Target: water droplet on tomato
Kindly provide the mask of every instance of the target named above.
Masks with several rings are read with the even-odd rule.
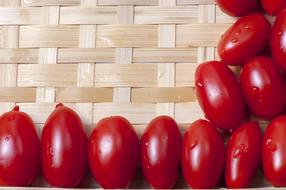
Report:
[[[239,41],[236,39],[232,39],[232,43],[237,43]]]
[[[195,148],[197,146],[198,142],[196,141],[195,141],[191,143],[190,148],[191,149]]]
[[[271,139],[268,139],[266,142],[266,147],[272,151],[276,151],[277,150],[277,146],[274,144],[273,144]]]
[[[203,84],[199,82],[197,84],[198,87],[202,88],[203,86]]]
[[[235,33],[235,35],[239,35],[241,33],[241,29],[238,29]]]
[[[253,27],[248,25],[245,25],[244,28],[248,30],[253,30]]]
[[[252,91],[256,93],[257,91],[258,93],[259,89],[258,87],[254,87],[253,86]]]
[[[10,140],[9,137],[5,137],[5,141],[8,142]]]
[[[233,154],[233,158],[238,158],[239,157],[244,153],[248,151],[248,150],[244,144],[242,144],[238,145],[238,146],[234,152]]]
[[[145,146],[148,146],[149,143],[147,142],[146,141]]]
[[[282,33],[281,31],[279,32],[278,33],[279,36],[283,34]]]

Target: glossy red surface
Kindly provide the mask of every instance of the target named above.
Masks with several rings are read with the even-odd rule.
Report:
[[[190,187],[195,188],[214,188],[217,184],[223,172],[225,156],[225,150],[224,141],[222,137],[216,129],[214,125],[205,120],[197,120],[187,129],[184,135],[183,141],[182,154],[182,164],[183,174],[185,179]]]
[[[249,123],[242,124],[239,128],[235,129],[230,138],[228,142],[226,156],[225,177],[225,181],[228,188],[247,188],[250,184],[254,175],[259,164],[261,159],[262,139],[262,133],[260,128],[258,122],[247,122]]]
[[[285,71],[286,71],[286,27],[286,9],[283,9],[277,16],[273,27],[272,29],[271,46],[272,54],[275,61],[278,65],[279,67]]]
[[[38,136],[34,125],[32,120],[26,113],[19,111],[19,107],[17,106],[11,111],[3,114],[0,118],[0,186],[26,186],[30,185],[37,176],[40,168],[40,141]]]
[[[286,0],[260,0],[262,4],[262,5],[266,12],[270,15],[275,15],[279,13],[286,5]]]
[[[139,144],[139,140],[135,131],[132,126],[125,118],[118,116],[113,116],[101,120],[97,124],[95,128],[92,133],[89,146],[89,158],[90,168],[95,179],[103,188],[126,188],[135,176],[136,175],[139,159],[139,152],[140,148]]]
[[[286,136],[286,115],[282,115],[284,116],[279,116],[273,120],[271,122],[268,126],[265,132],[263,140],[263,163],[264,175],[269,182],[274,186],[280,186],[278,187],[286,186],[286,140],[285,142]]]
[[[243,96],[238,82],[235,76],[232,72],[226,65],[216,61],[212,61],[198,65],[195,76],[195,85],[197,97],[201,107],[205,114],[208,119],[218,127],[222,129],[229,130],[239,126],[244,116],[245,108],[245,104]]]
[[[175,121],[171,118],[167,116],[160,116],[153,119],[148,125],[141,139],[141,165],[143,172],[145,178],[153,188],[160,189],[168,189],[172,188],[175,184],[177,180],[180,166],[181,154],[181,137],[179,129]]]
[[[264,57],[256,57],[247,62],[243,67],[241,71],[240,77],[240,81],[244,96],[252,112],[256,115],[263,118],[270,119],[277,115],[284,109],[286,102],[285,93],[286,95],[286,87],[278,68],[270,58]]]
[[[256,0],[216,0],[217,5],[219,6],[222,11],[231,16],[241,16],[245,15],[249,13],[257,7],[258,1]]]
[[[259,13],[252,13],[240,18],[224,33],[219,42],[218,47],[218,53],[223,63],[230,65],[242,65],[251,58],[255,56],[263,50],[266,45],[271,33],[271,26],[267,19],[263,15]]]
[[[54,111],[50,115],[47,120],[43,128],[41,141],[42,163],[43,176],[49,184],[55,187],[75,187],[79,185],[85,176],[88,166],[88,140],[81,121],[78,115],[71,109],[61,104],[58,104]]]

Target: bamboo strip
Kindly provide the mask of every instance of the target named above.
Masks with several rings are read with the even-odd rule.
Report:
[[[20,63],[38,63],[38,49],[28,49],[10,48],[6,48],[4,49],[0,49],[0,63],[3,64],[10,64],[15,63],[13,64]]]
[[[63,6],[74,5],[78,5],[80,4],[80,0],[22,0],[23,7],[24,6]]]
[[[62,7],[61,9],[60,24],[112,24],[117,22],[117,9],[114,7],[102,7],[98,8],[82,7]]]
[[[26,88],[8,87],[0,87],[0,102],[35,102],[36,100],[36,89],[34,88]]]
[[[132,91],[132,97],[131,101],[134,102],[138,102],[157,103],[178,102],[188,102],[195,101],[196,99],[193,90],[193,88],[177,88],[167,87],[161,88],[157,87],[159,88],[133,88]]]
[[[17,69],[18,69],[17,65],[11,64],[8,64],[4,65],[0,65],[0,86],[3,87],[16,87],[17,85]],[[2,46],[5,48],[18,48],[19,46],[19,26],[3,26],[2,31],[3,32],[2,37],[3,37]],[[11,110],[11,109],[15,104],[15,102],[11,101],[7,101],[7,103],[0,103],[0,113],[6,112],[7,110]],[[4,6],[11,7],[15,6],[16,7],[20,6],[20,0],[4,0],[3,2]]]
[[[176,7],[157,7],[149,6],[147,7],[143,6],[139,6],[135,8],[135,12],[134,23],[137,24],[178,24],[195,23],[197,22],[198,10],[198,6],[192,6],[186,7],[188,6]]]

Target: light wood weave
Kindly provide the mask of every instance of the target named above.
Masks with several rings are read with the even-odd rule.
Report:
[[[56,102],[62,102],[76,111],[82,119],[89,134],[96,122],[104,117],[112,115],[122,115],[131,121],[140,135],[149,121],[157,115],[169,115],[175,118],[180,125],[182,131],[193,121],[204,116],[196,100],[193,89],[194,85],[194,71],[199,63],[208,60],[212,60],[217,57],[215,47],[220,36],[235,19],[224,15],[216,6],[213,0],[0,0],[0,56],[0,113],[8,111],[16,104],[20,105],[20,109],[28,113],[34,121],[40,132],[44,122],[54,108]],[[140,174],[131,186],[136,188],[147,187]],[[255,181],[256,187],[261,187],[265,186],[260,173]],[[96,187],[89,176],[82,186],[87,187]],[[33,186],[47,186],[41,178]],[[178,187],[186,187],[181,178]]]

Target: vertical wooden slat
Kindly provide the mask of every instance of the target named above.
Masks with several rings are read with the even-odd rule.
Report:
[[[160,87],[174,87],[175,83],[175,63],[159,63],[158,66],[158,76],[157,86]],[[165,24],[159,26],[159,39],[158,46],[164,48],[175,48],[175,37],[176,25],[165,25]],[[170,103],[158,103],[157,106],[157,115],[168,115],[172,117],[174,117],[175,110],[174,103],[172,102]],[[159,6],[161,7],[165,7],[176,6],[176,0],[159,0]]]
[[[17,64],[4,64],[6,65],[1,64],[0,67],[0,86],[3,87],[16,87],[17,85]],[[18,48],[19,46],[19,26],[3,26],[3,48]],[[2,0],[3,5],[7,7],[16,7],[20,6],[20,0]],[[15,102],[9,102],[5,103],[0,103],[0,113],[6,112],[7,111],[11,109],[15,104]]]
[[[118,6],[118,23],[121,24],[132,24],[134,19],[133,16],[133,6]],[[132,62],[132,48],[116,48],[115,53],[115,64],[131,64]],[[130,102],[131,98],[131,89],[128,87],[122,87],[120,88],[114,88],[114,92],[113,101],[116,102]]]
[[[78,77],[77,86],[80,87],[93,87],[94,83],[94,75],[95,63],[79,63],[78,66]],[[80,39],[79,44],[80,48],[95,48],[96,44],[96,36],[97,26],[95,25],[80,25]],[[88,132],[88,135],[92,130],[93,126],[93,104],[91,103],[77,103],[76,105],[76,109],[78,113],[85,125],[85,127]],[[96,7],[97,5],[97,0],[81,0],[81,5],[87,7]]]

